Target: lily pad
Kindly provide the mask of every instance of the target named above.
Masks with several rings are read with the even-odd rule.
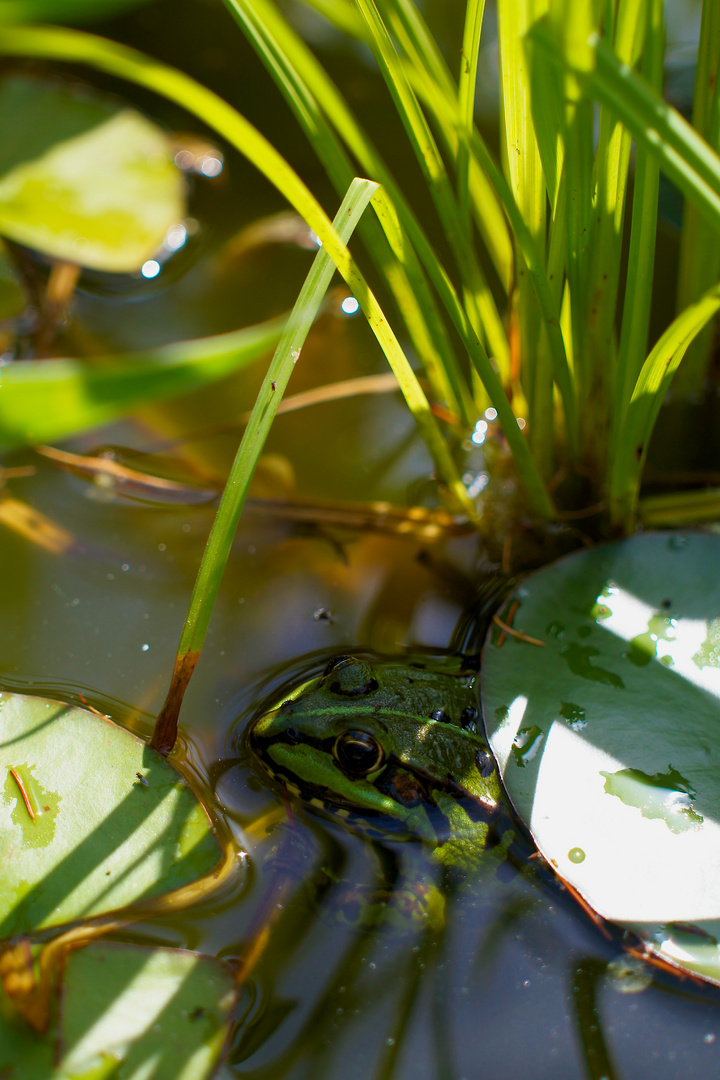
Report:
[[[86,91],[80,96],[62,84],[18,77],[6,80],[0,88],[0,122],[5,136],[0,154],[0,234],[52,257],[107,272],[135,272],[160,249],[169,228],[185,217],[184,179],[173,164],[171,147],[163,131],[132,108],[117,110]]]
[[[524,636],[510,637],[495,627],[486,640],[482,670],[482,704],[489,738],[513,805],[530,829],[541,853],[601,916],[628,927],[664,958],[720,983],[720,574],[720,536],[700,533],[656,533],[570,555],[524,581],[507,604],[505,619],[515,603],[512,628]]]
[[[189,884],[215,868],[220,858],[220,848],[206,813],[178,772],[162,757],[129,732],[97,714],[48,699],[0,693],[0,939],[115,910]]]
[[[144,947],[115,942],[94,943],[70,955],[66,963],[57,1031],[38,1036],[19,1016],[14,1016],[8,1002],[0,1011],[0,1076],[13,1080],[97,1080],[148,1077],[158,1080],[201,1080],[210,1075],[227,1039],[227,1019],[236,997],[235,981],[229,968],[219,960],[182,950]]]

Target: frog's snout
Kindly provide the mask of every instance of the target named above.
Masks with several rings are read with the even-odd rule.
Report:
[[[263,714],[252,722],[248,730],[248,737],[251,744],[261,748],[280,738],[288,742],[299,742],[299,734],[292,724],[292,713],[284,704]]]

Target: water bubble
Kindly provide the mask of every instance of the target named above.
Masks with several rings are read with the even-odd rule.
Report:
[[[623,956],[612,961],[607,965],[606,974],[610,980],[614,989],[619,993],[626,994],[636,994],[642,992],[652,984],[653,978],[648,965],[638,958],[630,956]]]
[[[575,864],[580,864],[585,860],[586,856],[585,852],[580,847],[574,847],[568,851],[568,860]]]
[[[188,233],[186,227],[181,222],[180,223],[170,226],[163,241],[163,246],[167,252],[172,252],[179,250],[186,242]]]
[[[223,169],[223,161],[219,156],[207,155],[201,160],[200,167],[200,171],[204,177],[213,178],[219,176]]]
[[[161,268],[160,263],[156,260],[152,259],[146,261],[141,268],[141,273],[144,278],[149,279],[155,278],[160,272]]]

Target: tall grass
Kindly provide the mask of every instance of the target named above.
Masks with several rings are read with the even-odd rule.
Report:
[[[671,376],[715,312],[716,232],[720,224],[718,137],[718,1],[704,0],[693,127],[662,99],[664,29],[662,0],[618,0],[617,4],[575,3],[570,0],[498,0],[501,103],[499,160],[493,159],[473,121],[473,102],[483,18],[482,0],[468,0],[459,64],[451,71],[413,0],[303,0],[344,32],[370,47],[424,176],[451,253],[448,264],[441,262],[404,192],[321,65],[272,0],[225,0],[288,100],[323,162],[342,160],[382,183],[404,235],[391,257],[412,260],[412,288],[434,303],[408,313],[388,275],[388,255],[375,236],[367,245],[398,300],[399,315],[436,392],[443,394],[439,364],[447,374],[443,402],[471,425],[489,404],[496,410],[532,511],[548,518],[558,512],[551,495],[562,477],[578,475],[585,502],[605,507],[605,528],[632,531],[638,518],[640,483],[650,436]],[[649,341],[659,176],[663,170],[687,200],[682,245],[683,274],[677,316],[656,342]],[[707,334],[691,356],[694,385],[703,379],[710,339]],[[452,357],[437,319],[449,321],[458,333],[460,348]],[[491,290],[481,268],[489,260],[505,293]],[[707,498],[698,500],[698,514],[707,513]],[[327,168],[336,186],[347,182]],[[629,257],[623,254],[623,237],[629,236]]]
[[[341,198],[355,174],[364,174],[382,186],[359,231],[391,302],[387,318],[314,197],[273,147],[227,104],[180,72],[97,37],[52,28],[0,26],[0,52],[86,62],[155,90],[189,109],[256,162],[314,229],[363,307],[427,442],[445,498],[472,517],[478,513],[459,478],[462,454],[456,438],[439,428],[400,343],[409,345],[437,403],[454,415],[468,435],[490,407],[503,433],[525,495],[523,512],[547,519],[569,510],[602,506],[600,529],[630,532],[638,521],[640,485],[649,442],[669,382],[678,368],[678,385],[698,393],[709,361],[719,264],[720,196],[720,97],[718,90],[720,0],[704,0],[692,125],[662,99],[664,33],[662,0],[618,0],[613,4],[567,0],[498,0],[500,99],[500,155],[493,157],[473,119],[478,58],[483,39],[484,0],[467,0],[459,63],[448,64],[413,0],[298,0],[371,49],[438,216],[430,231],[340,91],[274,0],[224,0],[286,98]],[[649,340],[660,171],[665,173],[685,197],[678,312],[656,341]],[[442,230],[450,256],[443,262],[430,237]],[[697,502],[697,519],[704,519],[711,504],[704,494]]]
[[[427,445],[444,499],[482,525],[482,514],[461,481],[463,448],[455,435],[442,430],[417,377],[424,374],[432,397],[477,444],[490,421],[498,423],[524,493],[521,513],[548,520],[569,511],[600,515],[599,532],[631,532],[637,523],[683,524],[720,517],[720,491],[692,491],[640,500],[641,481],[653,428],[672,378],[686,366],[684,387],[698,392],[711,354],[710,324],[720,305],[720,156],[720,93],[718,86],[720,0],[704,0],[692,125],[662,99],[664,40],[663,1],[498,0],[501,152],[494,158],[474,121],[474,106],[484,11],[484,0],[467,0],[458,64],[448,64],[414,0],[300,0],[372,52],[436,210],[431,231],[325,69],[273,0],[224,0],[288,102],[344,204],[334,223],[277,149],[231,106],[181,72],[110,41],[73,30],[13,25],[38,14],[37,2],[14,1],[0,25],[0,53],[88,64],[166,96],[194,114],[255,163],[313,228],[323,246],[265,380],[222,502],[190,608],[166,711],[170,727],[157,731],[156,745],[169,748],[184,683],[194,666],[252,471],[303,335],[335,266],[353,291],[395,375]],[[685,198],[678,309],[654,342],[649,340],[660,172],[673,182]],[[227,356],[253,355],[257,335],[171,346],[169,361],[188,368],[212,359],[207,372],[226,370]],[[3,426],[21,433],[33,425],[25,384],[11,374]],[[355,222],[389,305],[384,311],[346,246]],[[79,424],[83,420],[84,373],[65,372]],[[123,406],[143,393],[130,370]],[[442,230],[449,260],[441,259],[430,237]],[[371,197],[373,213],[361,214]]]

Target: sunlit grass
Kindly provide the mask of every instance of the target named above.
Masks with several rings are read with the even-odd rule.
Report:
[[[287,97],[315,148],[320,147],[296,98],[297,89],[324,123],[322,139],[357,157],[366,173],[381,181],[416,254],[415,283],[420,275],[459,335],[464,351],[451,361],[454,405],[468,397],[457,387],[457,370],[463,372],[478,415],[489,401],[497,410],[527,498],[537,514],[554,515],[550,492],[559,476],[575,470],[591,482],[587,502],[604,504],[606,525],[631,530],[635,524],[641,465],[669,379],[647,380],[669,345],[666,337],[648,352],[659,171],[663,170],[687,198],[684,259],[707,267],[693,208],[719,227],[718,156],[661,96],[664,30],[661,0],[623,0],[615,8],[540,0],[531,3],[501,0],[498,7],[502,101],[500,161],[493,160],[473,123],[471,104],[484,5],[473,0],[467,4],[462,61],[452,73],[412,0],[356,0],[335,5],[305,0],[344,32],[370,45],[435,202],[438,222],[450,244],[452,263],[443,266],[413,214],[409,195],[389,172],[326,73],[271,0],[226,0]],[[710,42],[717,3],[705,3],[699,79],[712,67],[715,46]],[[478,266],[483,246],[509,296],[490,296]],[[711,283],[699,275],[680,299],[685,308]],[[489,215],[501,213],[498,244],[487,243]],[[716,119],[705,93],[704,124],[712,141]],[[692,338],[701,331],[696,311],[682,324]],[[623,235],[630,234],[630,258],[623,257]],[[519,435],[513,412],[529,422]],[[630,405],[651,396],[652,408]],[[669,372],[683,359],[675,349]],[[623,306],[618,299],[624,293],[634,300]],[[438,340],[435,326],[424,341]],[[447,366],[447,347],[437,357]],[[637,167],[630,170],[634,143]],[[477,372],[484,394],[470,375]]]
[[[720,224],[720,103],[711,75],[718,61],[719,0],[704,2],[693,127],[661,98],[664,39],[662,0],[621,0],[615,5],[571,3],[567,0],[498,0],[501,152],[494,158],[473,121],[473,107],[484,12],[483,0],[468,0],[458,61],[445,59],[414,0],[304,0],[307,4],[371,50],[435,206],[435,222],[418,219],[411,194],[390,170],[327,73],[273,0],[224,0],[289,103],[340,196],[358,171],[382,186],[361,226],[363,241],[392,303],[385,313],[318,202],[276,149],[229,105],[182,73],[103,39],[51,28],[10,27],[0,30],[0,50],[10,54],[83,62],[164,94],[199,117],[259,166],[310,225],[358,300],[396,376],[434,461],[437,478],[447,500],[482,520],[459,479],[460,444],[440,429],[400,342],[407,340],[437,402],[457,418],[468,434],[489,405],[495,410],[531,514],[547,520],[563,510],[583,511],[575,495],[556,494],[560,479],[575,474],[584,482],[564,487],[590,505],[604,507],[596,531],[633,530],[648,442],[670,380],[690,356],[686,386],[702,386],[711,338],[705,330],[717,307],[714,286]],[[686,198],[679,311],[655,343],[649,341],[659,173],[666,174]],[[440,259],[431,238],[439,229],[447,240],[447,262]]]

